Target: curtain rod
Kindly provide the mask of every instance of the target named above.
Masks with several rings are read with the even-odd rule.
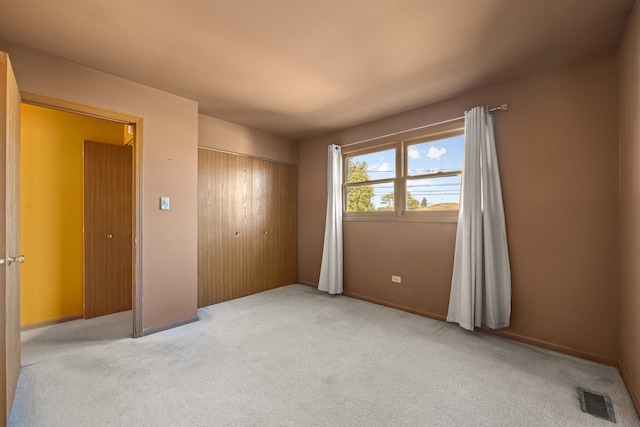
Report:
[[[342,148],[354,145],[360,144],[398,135],[410,132],[428,128],[445,124],[464,119],[464,116],[450,119],[435,123],[430,124],[417,127],[392,133],[370,138],[346,144],[341,146]],[[502,104],[502,105],[488,109],[489,112],[499,111],[503,111],[508,109],[508,104]]]

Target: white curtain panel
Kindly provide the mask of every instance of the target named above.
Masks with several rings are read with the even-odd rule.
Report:
[[[343,160],[341,147],[337,145],[330,145],[328,148],[328,155],[327,204],[325,233],[321,267],[318,289],[333,294],[341,294],[343,291],[343,244],[342,221],[342,168]]]
[[[493,329],[508,327],[510,323],[511,303],[511,278],[502,195],[494,137],[493,118],[485,107],[476,107],[465,113],[465,144],[463,164],[461,198],[456,239],[454,265],[447,321],[457,323],[465,329],[473,330],[483,324]]]

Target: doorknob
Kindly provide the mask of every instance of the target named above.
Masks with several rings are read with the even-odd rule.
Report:
[[[10,265],[13,263],[17,263],[20,264],[24,263],[25,259],[24,255],[18,255],[20,256],[12,257],[7,257],[7,264]]]

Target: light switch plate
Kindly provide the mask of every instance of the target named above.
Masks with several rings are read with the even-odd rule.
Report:
[[[160,210],[169,210],[170,208],[170,198],[168,197],[160,197]]]

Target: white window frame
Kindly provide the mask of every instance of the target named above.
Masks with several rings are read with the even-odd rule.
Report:
[[[420,132],[404,135],[404,138],[386,139],[372,143],[343,148],[343,221],[383,221],[406,222],[436,222],[457,223],[459,209],[445,210],[430,210],[410,211],[406,210],[407,180],[453,176],[461,175],[462,171],[438,172],[411,176],[407,176],[408,166],[408,149],[414,145],[428,142],[432,142],[464,134],[464,121],[462,120]],[[347,188],[362,185],[362,183],[347,183],[347,161],[353,157],[388,150],[395,149],[396,175],[394,179],[376,179],[363,181],[370,184],[393,182],[394,192],[394,211],[372,211],[350,212],[346,211]]]

